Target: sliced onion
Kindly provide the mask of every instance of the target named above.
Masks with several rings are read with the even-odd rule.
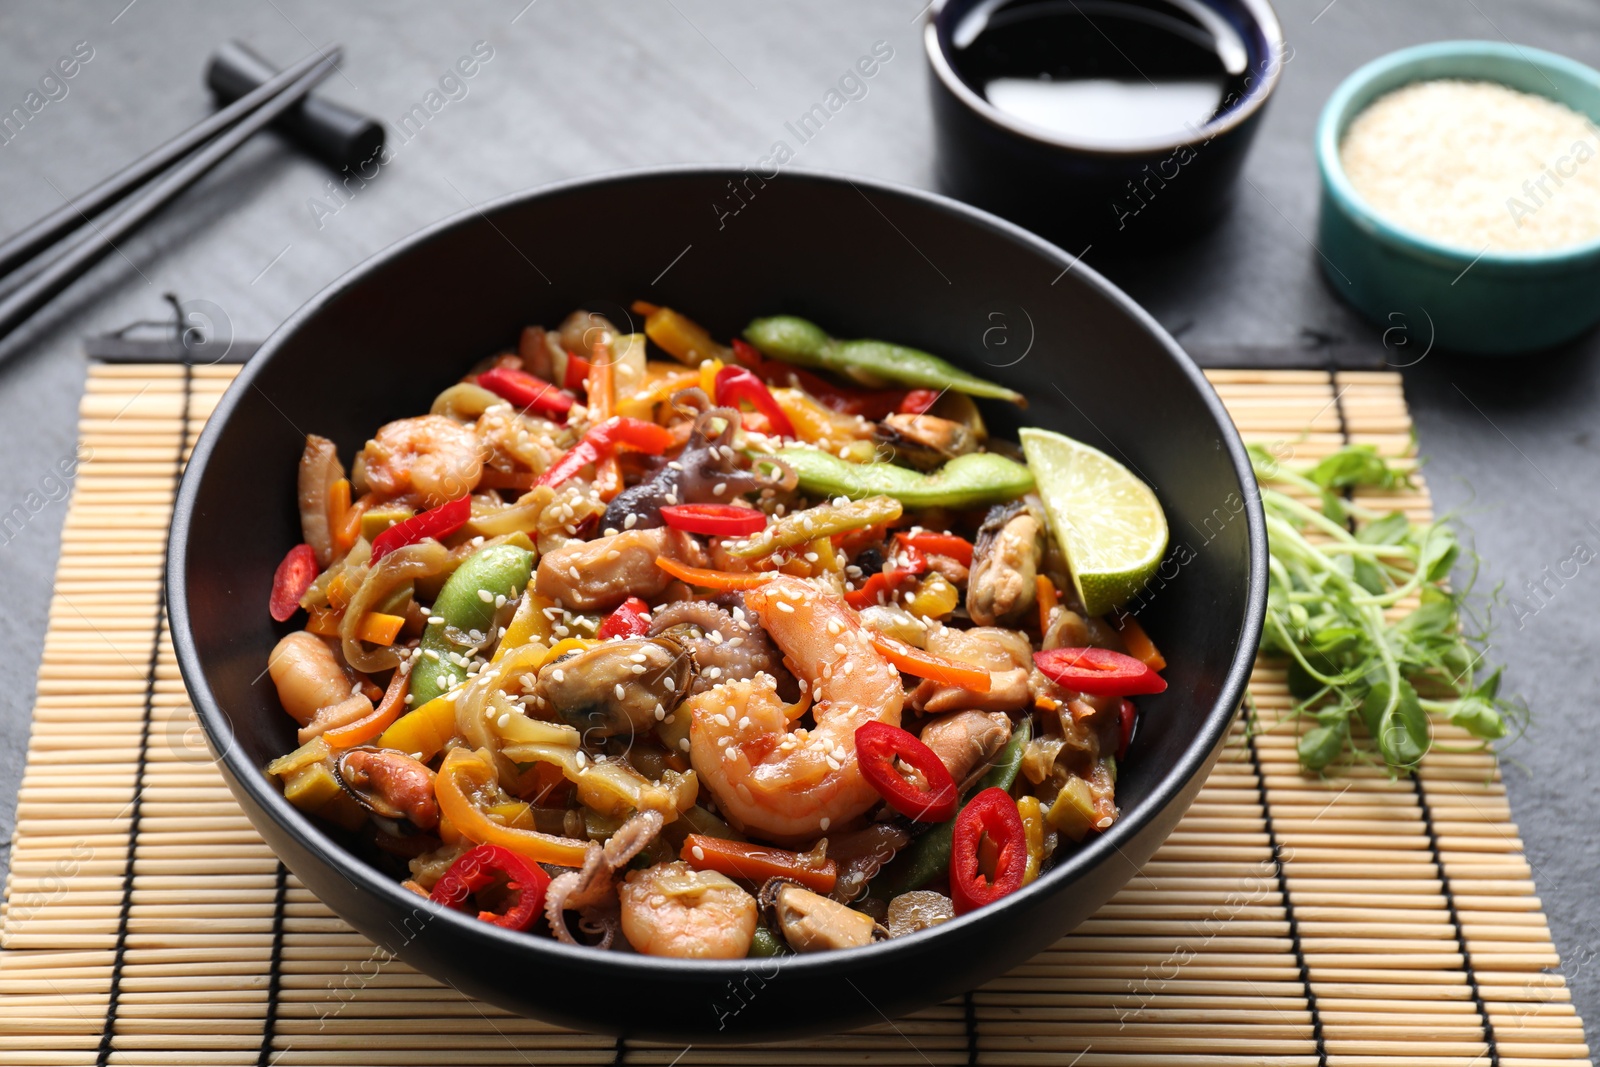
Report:
[[[304,542],[313,547],[319,567],[327,568],[333,556],[333,542],[328,511],[329,496],[334,483],[345,476],[333,441],[316,435],[308,435],[298,470],[298,502]]]

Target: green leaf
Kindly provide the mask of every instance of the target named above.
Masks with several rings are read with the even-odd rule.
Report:
[[[1303,766],[1310,770],[1320,771],[1336,760],[1344,748],[1349,736],[1348,718],[1343,716],[1333,723],[1319,725],[1303,733],[1297,741],[1297,753]]]
[[[1411,530],[1411,524],[1403,513],[1396,511],[1367,523],[1356,532],[1356,540],[1364,544],[1383,545],[1401,545]]]
[[[1421,707],[1414,689],[1409,682],[1401,679],[1397,691],[1392,691],[1388,681],[1380,682],[1372,687],[1361,707],[1362,718],[1386,763],[1393,767],[1402,768],[1414,766],[1426,752],[1431,742],[1431,732],[1426,713]],[[1391,701],[1391,692],[1397,695]]]
[[[1340,489],[1362,486],[1386,489],[1395,488],[1405,483],[1404,476],[1393,470],[1372,445],[1346,445],[1322,460],[1306,475],[1312,482],[1325,488]]]

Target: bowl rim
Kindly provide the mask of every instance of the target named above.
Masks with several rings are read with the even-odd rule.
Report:
[[[1242,703],[1263,628],[1266,607],[1267,545],[1265,521],[1247,452],[1219,396],[1190,357],[1150,313],[1088,265],[1032,233],[981,210],[934,193],[873,178],[802,168],[784,168],[784,179],[854,189],[919,204],[992,231],[1077,274],[1147,330],[1160,343],[1211,414],[1244,496],[1248,551],[1246,601],[1239,640],[1215,701],[1205,712],[1193,742],[1140,805],[1062,863],[1001,902],[923,932],[852,950],[772,959],[686,960],[599,951],[484,923],[463,913],[426,902],[353,854],[284,798],[261,768],[248,761],[231,741],[227,719],[209,687],[192,634],[187,584],[188,532],[195,519],[199,483],[227,422],[260,373],[304,323],[382,266],[418,250],[446,232],[488,220],[496,211],[580,189],[612,185],[644,185],[662,178],[699,177],[720,180],[743,173],[735,166],[685,164],[636,168],[565,180],[509,193],[433,222],[362,260],[314,295],[274,330],[220,398],[192,451],[175,498],[166,557],[166,601],[171,635],[182,677],[215,759],[257,808],[309,851],[317,854],[355,887],[383,899],[399,913],[426,907],[432,921],[444,921],[467,949],[476,938],[496,943],[500,950],[539,954],[579,970],[627,977],[642,968],[664,979],[676,974],[734,978],[771,965],[803,974],[821,974],[870,952],[878,962],[917,952],[921,943],[952,927],[1002,924],[1012,902],[1053,894],[1061,884],[1108,859],[1172,803],[1211,762]]]
[[[938,18],[950,0],[934,0],[924,28],[923,41],[927,61],[942,85],[974,115],[1005,132],[1047,148],[1115,160],[1136,160],[1155,154],[1201,145],[1245,123],[1263,108],[1279,83],[1285,63],[1284,52],[1287,42],[1271,0],[1237,0],[1262,31],[1271,58],[1262,82],[1249,92],[1236,107],[1194,129],[1189,136],[1153,137],[1114,143],[1076,140],[1020,120],[996,107],[969,86],[952,65],[939,36]]]
[[[1511,270],[1538,268],[1566,268],[1600,257],[1600,238],[1545,251],[1484,251],[1475,255],[1471,248],[1454,245],[1403,227],[1377,212],[1355,188],[1341,164],[1339,145],[1346,128],[1360,111],[1352,111],[1352,103],[1379,79],[1438,59],[1504,58],[1518,60],[1587,82],[1600,92],[1600,71],[1568,57],[1536,47],[1479,39],[1461,39],[1425,43],[1393,51],[1369,61],[1348,75],[1328,98],[1321,111],[1315,133],[1315,152],[1323,188],[1337,206],[1373,239],[1416,256],[1436,258],[1453,269],[1474,264]],[[1460,75],[1440,74],[1413,77],[1378,96],[1418,81],[1452,77],[1489,82],[1550,99],[1571,108],[1572,104],[1558,96],[1509,86],[1493,77],[1464,73]],[[1380,97],[1375,96],[1361,105],[1362,111]]]

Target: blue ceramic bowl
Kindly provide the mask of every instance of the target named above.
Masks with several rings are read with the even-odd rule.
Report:
[[[1557,54],[1523,46],[1487,41],[1448,41],[1402,49],[1366,64],[1348,77],[1323,107],[1315,139],[1322,189],[1318,244],[1325,273],[1333,289],[1369,318],[1391,329],[1399,323],[1416,332],[1430,333],[1439,348],[1484,355],[1514,355],[1567,342],[1600,321],[1600,239],[1548,252],[1485,252],[1453,246],[1406,230],[1377,215],[1353,188],[1342,167],[1338,148],[1350,121],[1378,97],[1412,82],[1442,78],[1488,81],[1554,99],[1600,123],[1600,72]],[[1590,148],[1600,150],[1599,129]]]

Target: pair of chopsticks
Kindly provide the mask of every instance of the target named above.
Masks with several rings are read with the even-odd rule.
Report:
[[[294,64],[239,99],[32,224],[0,243],[0,338],[4,337],[112,250],[119,241],[249,139],[295,105],[334,70],[344,54],[337,45]],[[98,222],[92,217],[132,197]]]

